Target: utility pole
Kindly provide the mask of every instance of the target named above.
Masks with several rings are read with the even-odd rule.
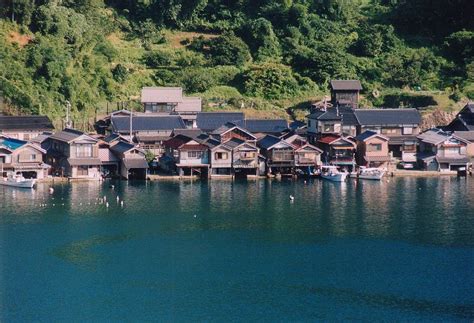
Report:
[[[132,132],[133,116],[133,107],[130,107],[130,130],[129,128],[130,132],[130,143],[134,144],[133,143],[133,136]]]
[[[70,114],[71,104],[67,99],[66,104],[66,128],[71,128],[72,126],[70,119]]]

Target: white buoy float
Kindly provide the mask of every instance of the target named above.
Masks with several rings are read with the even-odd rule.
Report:
[[[109,208],[109,204],[110,203],[106,202],[106,208]]]
[[[124,203],[123,199],[120,203],[120,204],[123,209],[124,205]]]
[[[290,201],[294,201],[294,196],[292,195],[289,196],[290,200]]]
[[[120,200],[119,196],[116,197],[117,204],[118,204]]]
[[[54,188],[53,187],[49,187],[49,193],[52,194],[54,193]]]

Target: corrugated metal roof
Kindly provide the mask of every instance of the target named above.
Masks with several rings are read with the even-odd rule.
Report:
[[[333,90],[362,90],[362,86],[359,80],[330,80],[330,85]]]
[[[51,120],[46,116],[6,116],[0,115],[0,130],[29,130],[50,131],[54,129]]]
[[[141,94],[141,103],[179,103],[183,101],[182,91],[182,87],[143,87]]]
[[[181,129],[185,128],[184,122],[180,116],[172,115],[141,115],[137,116],[132,116],[132,131],[153,131],[166,130],[171,131],[175,129]],[[130,129],[130,117],[116,116],[118,117],[112,117],[111,120],[112,127],[114,131],[119,132],[128,133]]]
[[[450,137],[450,135],[438,129],[431,129],[417,136],[418,139],[424,142],[435,145],[442,143]]]
[[[421,116],[418,110],[414,109],[355,109],[354,112],[359,124],[363,126],[372,125],[376,126],[381,125],[417,125],[421,123]]]
[[[244,118],[244,114],[241,112],[200,112],[197,115],[196,123],[197,121],[197,127],[205,131],[212,131],[216,129],[229,122],[236,124],[243,122]]]

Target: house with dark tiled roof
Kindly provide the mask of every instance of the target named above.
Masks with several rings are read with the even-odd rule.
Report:
[[[354,114],[358,122],[358,128],[357,133],[360,134],[366,131],[372,131],[376,133],[381,134],[389,139],[389,151],[394,158],[405,162],[416,163],[417,140],[417,136],[420,132],[421,115],[418,110],[414,109],[356,109]]]
[[[447,130],[452,131],[474,131],[474,102],[470,102],[465,105],[452,121],[446,128]]]
[[[21,140],[0,135],[0,177],[4,177],[7,172],[21,173],[26,178],[30,178],[43,179],[47,174],[50,167],[49,165],[44,163],[43,160],[45,159],[46,151],[37,144],[33,143],[29,143]]]
[[[131,121],[129,116],[111,116],[111,132],[126,138],[130,138],[130,127],[132,132],[133,141],[138,143],[140,149],[151,152],[156,156],[161,156],[164,151],[163,146],[163,142],[171,138],[172,132],[176,129],[185,129],[186,127],[181,117],[177,115],[160,115],[134,114]]]
[[[196,124],[198,129],[200,129],[205,132],[211,132],[228,123],[232,123],[236,125],[242,125],[244,121],[244,114],[241,112],[202,112],[197,114]]]
[[[349,107],[354,109],[359,107],[359,96],[362,86],[359,80],[331,80],[330,83],[331,96],[331,100],[334,106],[344,106]]]
[[[322,157],[322,162],[326,165],[332,165],[339,166],[344,169],[351,171],[355,168],[356,163],[355,159],[356,145],[354,139],[350,137],[345,137],[338,135],[328,135],[323,137],[318,140],[318,145],[323,151]]]
[[[360,166],[373,167],[384,168],[388,168],[391,158],[389,153],[388,146],[389,139],[385,136],[372,131],[367,130],[355,137],[357,147],[356,156],[357,164]]]
[[[467,153],[467,146],[469,145],[469,141],[454,134],[438,129],[432,129],[418,135],[419,145],[419,152],[417,155],[418,163],[421,168],[426,170],[449,171],[454,171],[462,167],[468,167],[470,163],[470,159]]]
[[[245,119],[242,125],[245,129],[252,133],[258,138],[260,138],[268,134],[276,136],[280,136],[290,131],[289,126],[287,120],[283,119]]]
[[[208,177],[210,164],[209,159],[209,151],[211,146],[219,144],[216,140],[204,135],[196,138],[191,138],[180,134],[164,142],[165,151],[164,155],[160,158],[160,165],[163,170],[173,173],[176,173],[180,176],[195,176]]]
[[[349,107],[332,107],[328,108],[315,108],[311,114],[307,116],[308,122],[307,135],[311,143],[315,143],[322,137],[328,135],[334,135],[355,136],[357,131],[358,123],[353,110]]]
[[[136,146],[136,145],[129,142],[122,141],[118,141],[113,143],[108,149],[118,158],[119,163],[119,173],[122,178],[127,179],[146,179],[146,171],[148,168],[148,164],[146,160],[144,151]]]
[[[280,138],[271,135],[267,135],[257,141],[257,145],[260,149],[261,154],[265,157],[266,160],[267,172],[271,174],[294,174],[294,151],[295,149],[293,145]]]
[[[144,113],[161,114],[176,114],[181,116],[187,127],[196,127],[196,119],[197,113],[201,112],[202,107],[201,98],[197,97],[187,97],[183,96],[183,91],[181,87],[143,87],[141,94],[141,102],[144,108]]]
[[[46,116],[8,116],[0,115],[0,134],[5,136],[11,138],[28,141],[36,137],[41,134],[46,133],[52,133],[54,129],[53,125],[50,119]]]
[[[64,176],[74,179],[93,179],[97,180],[101,179],[100,170],[101,161],[98,155],[98,140],[80,131],[67,128],[55,133],[46,139],[47,149],[47,161],[52,167],[53,173],[57,175]]]
[[[290,144],[294,147],[294,166],[301,171],[308,175],[312,174],[315,168],[321,167],[321,156],[323,152],[321,149],[313,145],[308,142],[307,138],[301,136],[297,134],[295,134],[285,138],[284,141]]]

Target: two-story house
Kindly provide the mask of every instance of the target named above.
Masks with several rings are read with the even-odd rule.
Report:
[[[141,102],[144,108],[144,113],[163,114],[176,114],[181,116],[186,126],[190,128],[196,127],[196,119],[197,113],[201,112],[202,107],[201,98],[197,97],[187,97],[183,96],[183,91],[181,87],[143,87],[141,94]]]
[[[290,144],[294,147],[294,164],[295,168],[299,170],[308,175],[312,174],[316,168],[318,168],[322,165],[321,160],[321,156],[323,152],[321,149],[309,143],[306,138],[296,134],[284,138],[284,141]]]
[[[420,132],[421,115],[418,110],[414,109],[357,109],[354,112],[359,124],[357,133],[360,134],[368,130],[384,136],[388,138],[389,151],[392,157],[398,160],[408,163],[416,163],[417,142],[418,143],[417,137]]]
[[[41,134],[46,133],[51,133],[54,129],[50,119],[46,116],[8,116],[0,115],[0,134],[7,137],[21,140],[28,141],[36,137]]]
[[[80,131],[68,128],[55,133],[46,139],[47,145],[47,158],[48,164],[52,165],[54,174],[62,176],[66,176],[72,179],[101,179],[100,172],[101,161],[98,155],[98,140]]]
[[[210,143],[206,142],[209,138],[203,140],[196,138],[191,138],[184,135],[178,135],[164,142],[165,154],[160,159],[160,166],[165,170],[172,172],[177,172],[179,176],[193,176],[197,175],[203,177],[208,177],[210,164],[209,159],[209,147]],[[214,140],[213,144],[218,144],[218,140]]]
[[[423,169],[427,170],[450,171],[454,171],[461,167],[465,167],[467,168],[470,163],[470,159],[467,154],[467,146],[469,145],[469,141],[447,132],[445,132],[439,129],[431,129],[419,135],[418,138],[420,143],[418,157],[419,166]]]
[[[334,106],[340,106],[338,107],[346,106],[355,109],[359,107],[359,95],[362,88],[361,84],[359,80],[331,80],[330,83],[331,96],[331,100]]]
[[[8,172],[21,173],[26,178],[31,178],[42,179],[47,176],[50,166],[43,162],[46,152],[39,145],[16,139],[0,135],[0,177],[2,177]]]
[[[118,141],[111,145],[109,149],[116,155],[119,161],[119,172],[121,177],[125,179],[146,179],[146,171],[148,168],[148,164],[146,160],[144,151],[136,147],[136,145],[123,141]]]
[[[257,141],[257,145],[260,149],[261,154],[266,158],[267,173],[274,174],[280,173],[281,174],[294,174],[294,156],[295,150],[293,145],[280,138],[271,135],[267,135]]]
[[[329,108],[319,108],[313,109],[313,112],[307,116],[308,121],[307,134],[309,141],[314,144],[321,138],[327,135],[332,135],[355,136],[357,131],[358,123],[353,110],[349,107],[331,107]]]
[[[391,160],[388,148],[389,139],[385,136],[372,131],[367,130],[354,138],[356,140],[357,148],[356,154],[357,164],[360,166],[373,167],[384,168],[388,168],[390,160]]]
[[[258,166],[259,151],[256,145],[257,138],[251,133],[245,129],[229,122],[209,133],[211,137],[218,140],[219,144],[211,148],[211,176],[221,174],[232,175],[258,175]]]
[[[120,115],[114,116],[111,117],[111,132],[119,135],[130,140],[130,130],[132,133],[132,141],[138,143],[140,149],[152,152],[155,156],[160,157],[164,151],[163,143],[171,137],[173,130],[186,128],[181,116],[175,115],[160,115],[134,114],[133,117]]]
[[[329,135],[319,139],[318,143],[319,147],[323,150],[322,158],[322,162],[326,165],[332,165],[339,166],[344,169],[350,171],[354,170],[356,162],[355,157],[356,145],[354,139],[351,137],[345,137],[337,135]]]

